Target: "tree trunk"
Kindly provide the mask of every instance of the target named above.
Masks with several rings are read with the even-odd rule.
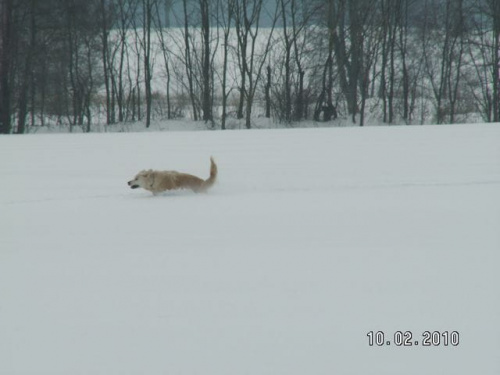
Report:
[[[186,73],[188,81],[189,93],[192,105],[193,111],[193,116],[195,121],[199,120],[198,119],[198,107],[196,103],[196,98],[194,93],[193,72],[193,67],[191,59],[189,32],[188,12],[187,7],[187,0],[183,0],[184,20],[184,32],[185,54],[185,65]]]
[[[282,26],[283,31],[284,51],[285,55],[284,66],[284,108],[280,109],[284,111],[280,114],[283,121],[287,124],[291,123],[292,102],[291,95],[291,52],[292,44],[290,40],[290,37],[287,26],[287,19],[288,15],[286,11],[285,0],[280,0],[281,6],[281,13],[283,25]]]
[[[22,81],[19,94],[18,105],[18,122],[16,132],[18,134],[24,134],[26,131],[26,123],[28,107],[28,100],[29,80],[31,68],[31,52],[27,50],[26,54],[27,53],[24,72],[22,77]]]
[[[227,89],[227,79],[228,63],[229,43],[229,39],[231,28],[231,24],[233,16],[234,8],[234,0],[227,1],[221,0],[220,4],[227,4],[227,10],[226,17],[224,24],[224,33],[223,60],[222,83],[222,108],[221,129],[224,130],[226,129],[227,103],[228,96]],[[221,11],[224,12],[224,10]]]
[[[205,122],[212,121],[213,117],[212,112],[211,80],[210,51],[210,27],[209,0],[200,0],[200,4],[203,40],[202,69],[202,103],[203,119]]]
[[[407,63],[407,45],[408,21],[408,0],[404,0],[404,4],[399,3],[397,15],[398,15],[399,33],[399,45],[401,57],[402,73],[403,97],[403,117],[404,121],[408,124],[410,120],[410,80],[408,68]]]
[[[271,117],[271,96],[270,94],[272,81],[271,80],[272,76],[271,75],[271,68],[269,65],[267,68],[267,80],[265,88],[265,100],[266,106],[265,115],[266,119]]]
[[[10,47],[11,43],[10,38],[11,26],[10,26],[12,7],[12,0],[0,0],[0,134],[9,134],[11,131],[10,97],[10,82],[9,78],[10,74]]]
[[[489,2],[493,24],[493,61],[493,107],[493,122],[500,122],[500,2],[497,0],[489,0]]]
[[[237,118],[241,120],[244,116],[243,115],[245,99],[246,85],[247,57],[248,29],[241,29],[242,23],[238,16],[236,26],[238,37],[238,50],[239,52],[238,57],[240,61],[239,65],[240,67],[240,76],[241,78],[239,90],[239,102],[237,112]]]
[[[144,21],[143,26],[144,57],[144,68],[145,88],[146,110],[146,128],[150,128],[149,127],[151,123],[152,101],[152,94],[151,83],[152,77],[150,56],[151,52],[151,25],[152,21],[151,0],[143,0]]]
[[[101,0],[100,6],[102,19],[101,26],[102,52],[102,57],[104,78],[106,101],[106,123],[107,125],[111,124],[111,111],[110,88],[108,62],[108,31],[107,20],[106,5],[105,7],[106,0]]]
[[[30,15],[30,65],[30,69],[28,73],[29,78],[30,94],[30,116],[31,114],[30,125],[31,127],[35,126],[35,106],[36,84],[33,62],[33,56],[37,47],[37,24],[36,20],[37,8],[36,6],[37,2],[36,0],[31,0],[30,5],[31,14]]]

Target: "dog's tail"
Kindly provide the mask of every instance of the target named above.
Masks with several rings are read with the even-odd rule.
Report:
[[[211,163],[210,172],[210,174],[209,178],[205,180],[202,184],[201,189],[201,191],[205,191],[209,189],[215,182],[217,177],[218,171],[217,166],[212,156],[210,159]]]

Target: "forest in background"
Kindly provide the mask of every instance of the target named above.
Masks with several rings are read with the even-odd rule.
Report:
[[[187,118],[206,122],[210,128],[226,129],[228,118],[237,119],[249,129],[255,116],[268,117],[285,126],[299,126],[302,121],[331,122],[338,118],[344,118],[359,126],[365,125],[367,114],[386,124],[455,123],[469,121],[500,122],[500,1],[490,0],[210,0],[0,0],[0,133],[26,133],[33,129],[54,124],[91,131],[93,124],[100,123],[110,126],[117,123],[141,121],[148,128],[153,119]]]

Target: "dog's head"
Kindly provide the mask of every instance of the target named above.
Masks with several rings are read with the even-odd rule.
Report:
[[[144,170],[140,172],[130,181],[128,181],[128,185],[133,189],[140,188],[138,187],[144,188],[151,185],[152,175],[153,170]]]

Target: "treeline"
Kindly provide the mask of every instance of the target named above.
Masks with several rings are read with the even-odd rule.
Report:
[[[362,126],[368,114],[386,123],[453,123],[463,121],[467,114],[476,113],[486,122],[500,121],[500,0],[274,0],[90,0],[0,0],[0,133],[25,133],[33,127],[58,124],[90,131],[95,123],[111,124],[128,121],[144,121],[147,128],[155,117],[170,119],[183,116],[207,122],[210,126],[225,129],[230,118],[238,119],[249,129],[255,116],[270,117],[289,126],[304,120],[329,121],[342,117]]]

